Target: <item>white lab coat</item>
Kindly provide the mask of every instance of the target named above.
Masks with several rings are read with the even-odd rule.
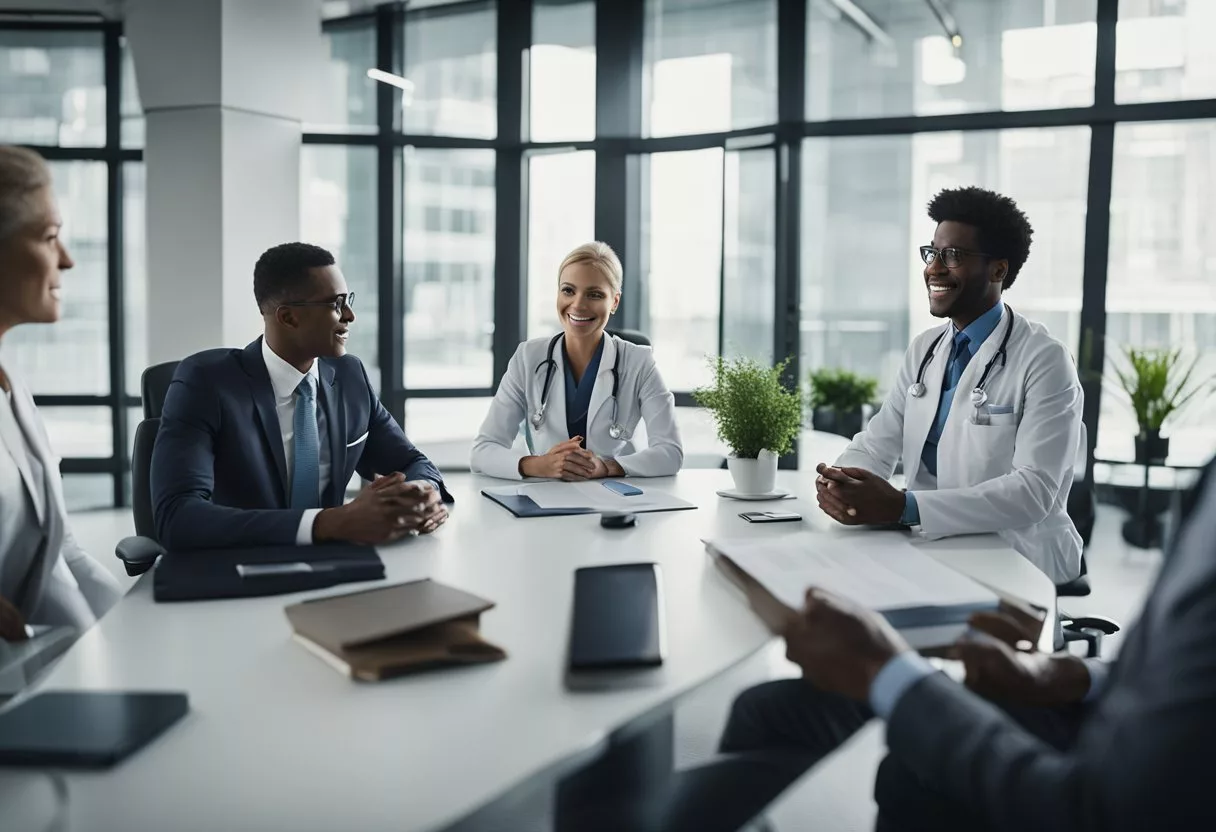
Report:
[[[656,365],[650,348],[607,335],[589,406],[586,447],[599,456],[614,458],[629,476],[665,476],[675,474],[682,466],[683,449],[675,417],[674,396],[666,387]],[[540,406],[545,377],[545,362],[551,337],[547,336],[523,342],[514,353],[473,446],[470,466],[476,472],[507,479],[521,479],[518,462],[527,455],[543,455],[553,446],[569,438],[566,421],[565,366],[560,340],[552,354],[556,364],[547,399],[548,405],[541,428],[533,428],[529,418]],[[619,370],[618,421],[628,429],[631,439],[615,440],[608,434],[612,419],[613,367]],[[649,444],[642,446],[642,429],[641,421]],[[526,442],[515,442],[522,430]]]
[[[1075,367],[1066,347],[1048,334],[1045,328],[1016,314],[1008,346],[1006,367],[997,360],[986,384],[989,408],[1008,412],[989,412],[989,424],[977,424],[971,394],[988,362],[997,352],[1012,312],[1007,306],[999,324],[972,358],[960,379],[938,447],[936,478],[923,469],[920,455],[936,413],[951,347],[949,324],[926,331],[913,340],[892,390],[882,407],[836,462],[838,466],[859,467],[888,478],[902,455],[908,490],[915,492],[923,534],[931,537],[994,532],[1059,584],[1079,575],[1082,541],[1065,509],[1082,435],[1083,394]],[[925,395],[918,398],[908,394],[933,339],[946,332],[924,374]]]

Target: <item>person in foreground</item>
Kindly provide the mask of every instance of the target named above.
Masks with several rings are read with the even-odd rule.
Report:
[[[361,361],[345,352],[349,328],[354,322],[353,297],[331,254],[317,246],[290,242],[263,253],[254,270],[254,294],[265,323],[264,335],[242,349],[211,349],[185,359],[177,369],[167,394],[152,460],[151,485],[155,523],[160,544],[170,550],[321,543],[335,541],[375,544],[390,542],[410,533],[433,532],[448,517],[444,501],[451,501],[438,470],[408,439],[380,402]],[[355,472],[370,483],[351,504],[344,504],[345,487]]]
[[[640,346],[609,334],[605,330],[621,299],[622,268],[616,254],[602,241],[581,245],[565,257],[558,270],[556,307],[563,332],[523,342],[513,356],[472,448],[471,469],[500,478],[547,477],[574,481],[605,477],[674,475],[682,466],[683,452],[675,416],[674,397],[666,388],[649,347]],[[649,445],[638,451],[632,442],[640,420],[644,421]],[[527,448],[513,447],[522,425]]]
[[[928,205],[929,216],[937,224],[931,245],[920,247],[930,313],[949,322],[919,335],[910,346],[891,393],[864,432],[859,434],[833,466],[819,464],[818,503],[825,512],[843,524],[906,524],[931,537],[995,532],[1060,585],[1080,575],[1082,540],[1066,510],[1075,463],[1082,448],[1082,389],[1068,349],[1039,324],[1030,321],[1003,303],[1003,293],[1012,287],[1028,257],[1033,229],[1012,199],[977,187],[941,191]],[[905,493],[887,480],[902,457],[908,487]]]
[[[965,686],[953,681],[914,652],[881,615],[820,590],[809,590],[799,620],[786,635],[788,657],[802,667],[804,678],[768,683],[744,692],[736,702],[720,745],[725,758],[689,776],[666,829],[735,829],[811,765],[841,744],[873,715],[885,720],[888,754],[878,770],[875,789],[881,832],[923,830],[1104,832],[1216,829],[1216,803],[1211,800],[1210,756],[1216,737],[1216,481],[1209,463],[1136,625],[1129,630],[1117,659],[1112,663],[1034,652],[1034,636],[1005,614],[978,614],[971,624],[986,636],[960,641],[955,649],[965,668]]]
[[[115,578],[76,544],[68,526],[58,462],[29,390],[0,365],[0,640],[24,640],[27,624],[71,626],[81,631],[96,622],[123,594]],[[61,317],[61,275],[74,265],[59,235],[62,223],[54,197],[49,169],[41,157],[25,149],[0,145],[0,339],[18,324],[52,324]]]

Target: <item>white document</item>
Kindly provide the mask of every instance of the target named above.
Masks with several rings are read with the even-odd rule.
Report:
[[[838,536],[807,532],[769,540],[744,539],[713,541],[707,545],[727,557],[779,600],[796,611],[803,608],[806,590],[814,585],[881,612],[911,608],[960,607],[995,608],[1000,600],[992,591],[913,547],[901,533],[870,532]]]
[[[540,508],[547,509],[583,508],[598,511],[636,512],[657,511],[694,507],[693,505],[667,492],[649,488],[644,484],[628,483],[643,490],[641,495],[623,496],[603,486],[604,480],[592,480],[584,482],[554,482],[532,483],[516,487],[517,495],[530,497]]]

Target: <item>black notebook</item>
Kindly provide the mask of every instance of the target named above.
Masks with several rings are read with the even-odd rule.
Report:
[[[346,583],[384,579],[384,564],[373,547],[350,544],[326,544],[313,546],[285,546],[169,552],[161,557],[154,571],[153,594],[157,602],[200,600],[263,596],[306,591]]]

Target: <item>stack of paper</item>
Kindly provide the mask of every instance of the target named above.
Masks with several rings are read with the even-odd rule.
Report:
[[[830,591],[882,613],[916,647],[946,644],[961,635],[972,612],[997,609],[1001,600],[995,593],[912,546],[902,534],[877,532],[835,536],[809,532],[768,540],[726,540],[709,542],[710,548],[731,561],[783,605],[797,611],[803,607],[807,588],[815,587]]]
[[[640,489],[643,493],[630,496],[625,496],[604,486],[604,479],[581,482],[551,482],[531,483],[515,487],[516,495],[529,497],[541,509],[588,509],[598,512],[648,512],[695,508],[692,504],[669,493],[636,483],[627,483]],[[623,481],[614,480],[617,484]]]

